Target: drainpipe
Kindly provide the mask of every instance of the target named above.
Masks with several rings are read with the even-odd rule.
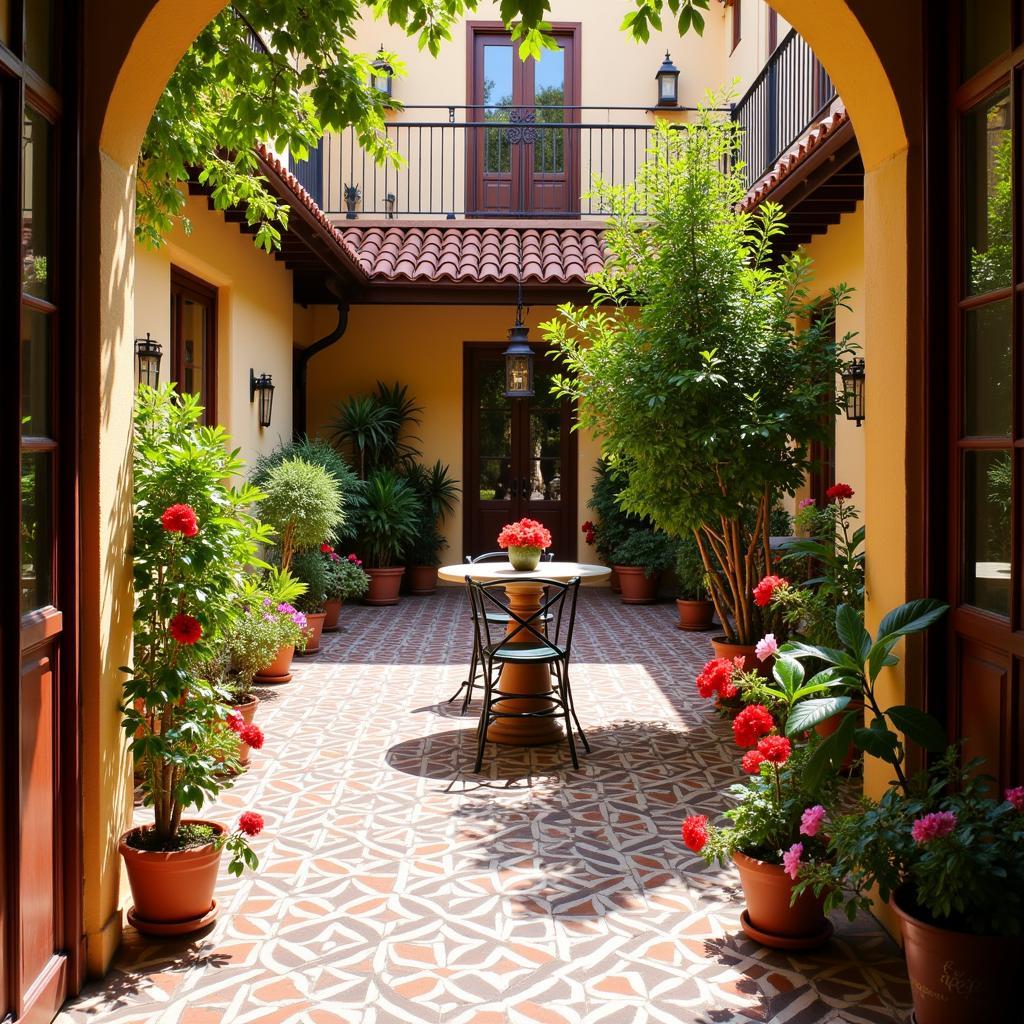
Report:
[[[339,300],[337,305],[338,313],[338,323],[331,332],[304,349],[295,349],[293,361],[293,429],[296,436],[304,435],[307,431],[308,365],[312,357],[332,345],[342,337],[347,327],[349,311],[349,304],[343,300]]]

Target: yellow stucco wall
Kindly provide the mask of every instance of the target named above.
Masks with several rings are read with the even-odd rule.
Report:
[[[315,357],[309,366],[309,432],[329,436],[327,426],[339,401],[348,396],[373,390],[378,380],[388,384],[397,380],[409,386],[409,392],[424,409],[421,425],[416,431],[422,442],[423,458],[428,464],[438,459],[450,466],[453,476],[464,482],[463,451],[463,352],[465,341],[505,342],[514,309],[503,306],[353,306],[350,312],[347,331],[340,341]],[[585,505],[590,495],[599,447],[593,437],[579,433],[578,523],[591,517]],[[333,307],[313,307],[308,310],[296,309],[296,335],[304,344],[328,333],[335,326],[337,314]],[[460,504],[444,529],[449,545],[442,557],[447,561],[459,561],[463,555],[463,508]],[[534,340],[541,339],[537,325],[555,315],[553,306],[532,308],[526,320]],[[594,552],[578,536],[578,549],[571,556],[591,560]]]
[[[135,331],[143,336],[147,331],[165,345],[160,380],[168,380],[170,324],[170,285],[172,265],[186,271],[217,288],[217,421],[227,429],[247,464],[251,464],[258,454],[268,452],[292,431],[292,377],[293,321],[292,274],[282,263],[253,245],[252,236],[241,233],[237,225],[226,223],[220,213],[209,211],[204,197],[189,197],[188,211],[194,230],[187,236],[178,226],[160,249],[154,250],[138,244],[135,248]],[[259,428],[257,403],[250,403],[249,368],[257,374],[271,373],[275,386],[271,427]]]

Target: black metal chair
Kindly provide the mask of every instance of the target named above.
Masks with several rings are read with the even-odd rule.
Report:
[[[460,710],[460,715],[465,715],[471,702],[474,683],[479,669],[480,660],[475,631],[468,677],[445,703],[452,704],[462,691],[466,691]],[[492,561],[505,561],[508,557],[507,551],[500,550],[485,553],[477,556],[465,555],[464,562],[470,564]],[[504,611],[493,609],[487,612],[490,622],[495,625],[507,625],[509,618],[506,602]],[[542,562],[550,562],[554,560],[554,553],[546,550],[541,556]]]
[[[484,685],[484,700],[477,732],[478,745],[475,772],[481,771],[488,729],[493,722],[508,718],[563,718],[573,766],[578,769],[579,765],[573,733],[573,722],[587,753],[590,747],[575,710],[569,678],[569,666],[580,578],[575,577],[567,582],[548,579],[534,580],[545,587],[545,595],[537,611],[524,618],[509,608],[504,600],[504,581],[480,581],[469,577],[467,581],[473,612],[475,633]],[[526,696],[500,689],[504,667],[511,663],[547,666],[552,686],[547,692]],[[527,711],[502,709],[505,702],[525,700],[543,702],[543,707]],[[497,633],[497,623],[487,615],[502,608],[502,631]]]

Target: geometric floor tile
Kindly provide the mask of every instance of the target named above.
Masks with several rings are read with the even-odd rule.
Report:
[[[901,953],[872,918],[835,919],[836,937],[811,955],[769,952],[746,938],[738,926],[742,902],[734,870],[709,869],[680,842],[679,824],[688,813],[720,814],[737,769],[730,729],[697,694],[693,678],[710,653],[707,636],[675,630],[675,605],[624,606],[604,588],[582,592],[574,641],[573,690],[592,750],[573,771],[565,745],[529,749],[488,746],[483,773],[473,774],[475,710],[464,718],[446,701],[464,676],[469,662],[469,613],[465,594],[454,587],[388,608],[345,607],[341,631],[326,638],[319,655],[297,661],[293,683],[262,691],[258,718],[267,740],[235,787],[222,795],[211,816],[231,821],[246,807],[263,813],[267,828],[255,842],[262,866],[238,880],[224,873],[217,890],[222,914],[208,933],[190,942],[148,940],[129,927],[111,972],[67,1005],[58,1020],[65,1024],[375,1024],[428,1021],[449,1024],[737,1024],[741,1022],[893,1024],[907,1019],[910,994]]]

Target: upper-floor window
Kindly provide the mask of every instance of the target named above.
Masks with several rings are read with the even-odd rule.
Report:
[[[734,0],[731,6],[732,16],[732,20],[731,24],[732,32],[732,48],[734,51],[741,41],[742,29],[742,21],[741,0]]]
[[[170,379],[177,383],[179,392],[197,394],[205,409],[204,422],[215,423],[216,379],[216,288],[177,268],[172,268],[171,295],[171,352]]]
[[[773,8],[769,8],[768,13],[767,38],[767,56],[771,56],[774,52],[778,45],[778,14]]]

